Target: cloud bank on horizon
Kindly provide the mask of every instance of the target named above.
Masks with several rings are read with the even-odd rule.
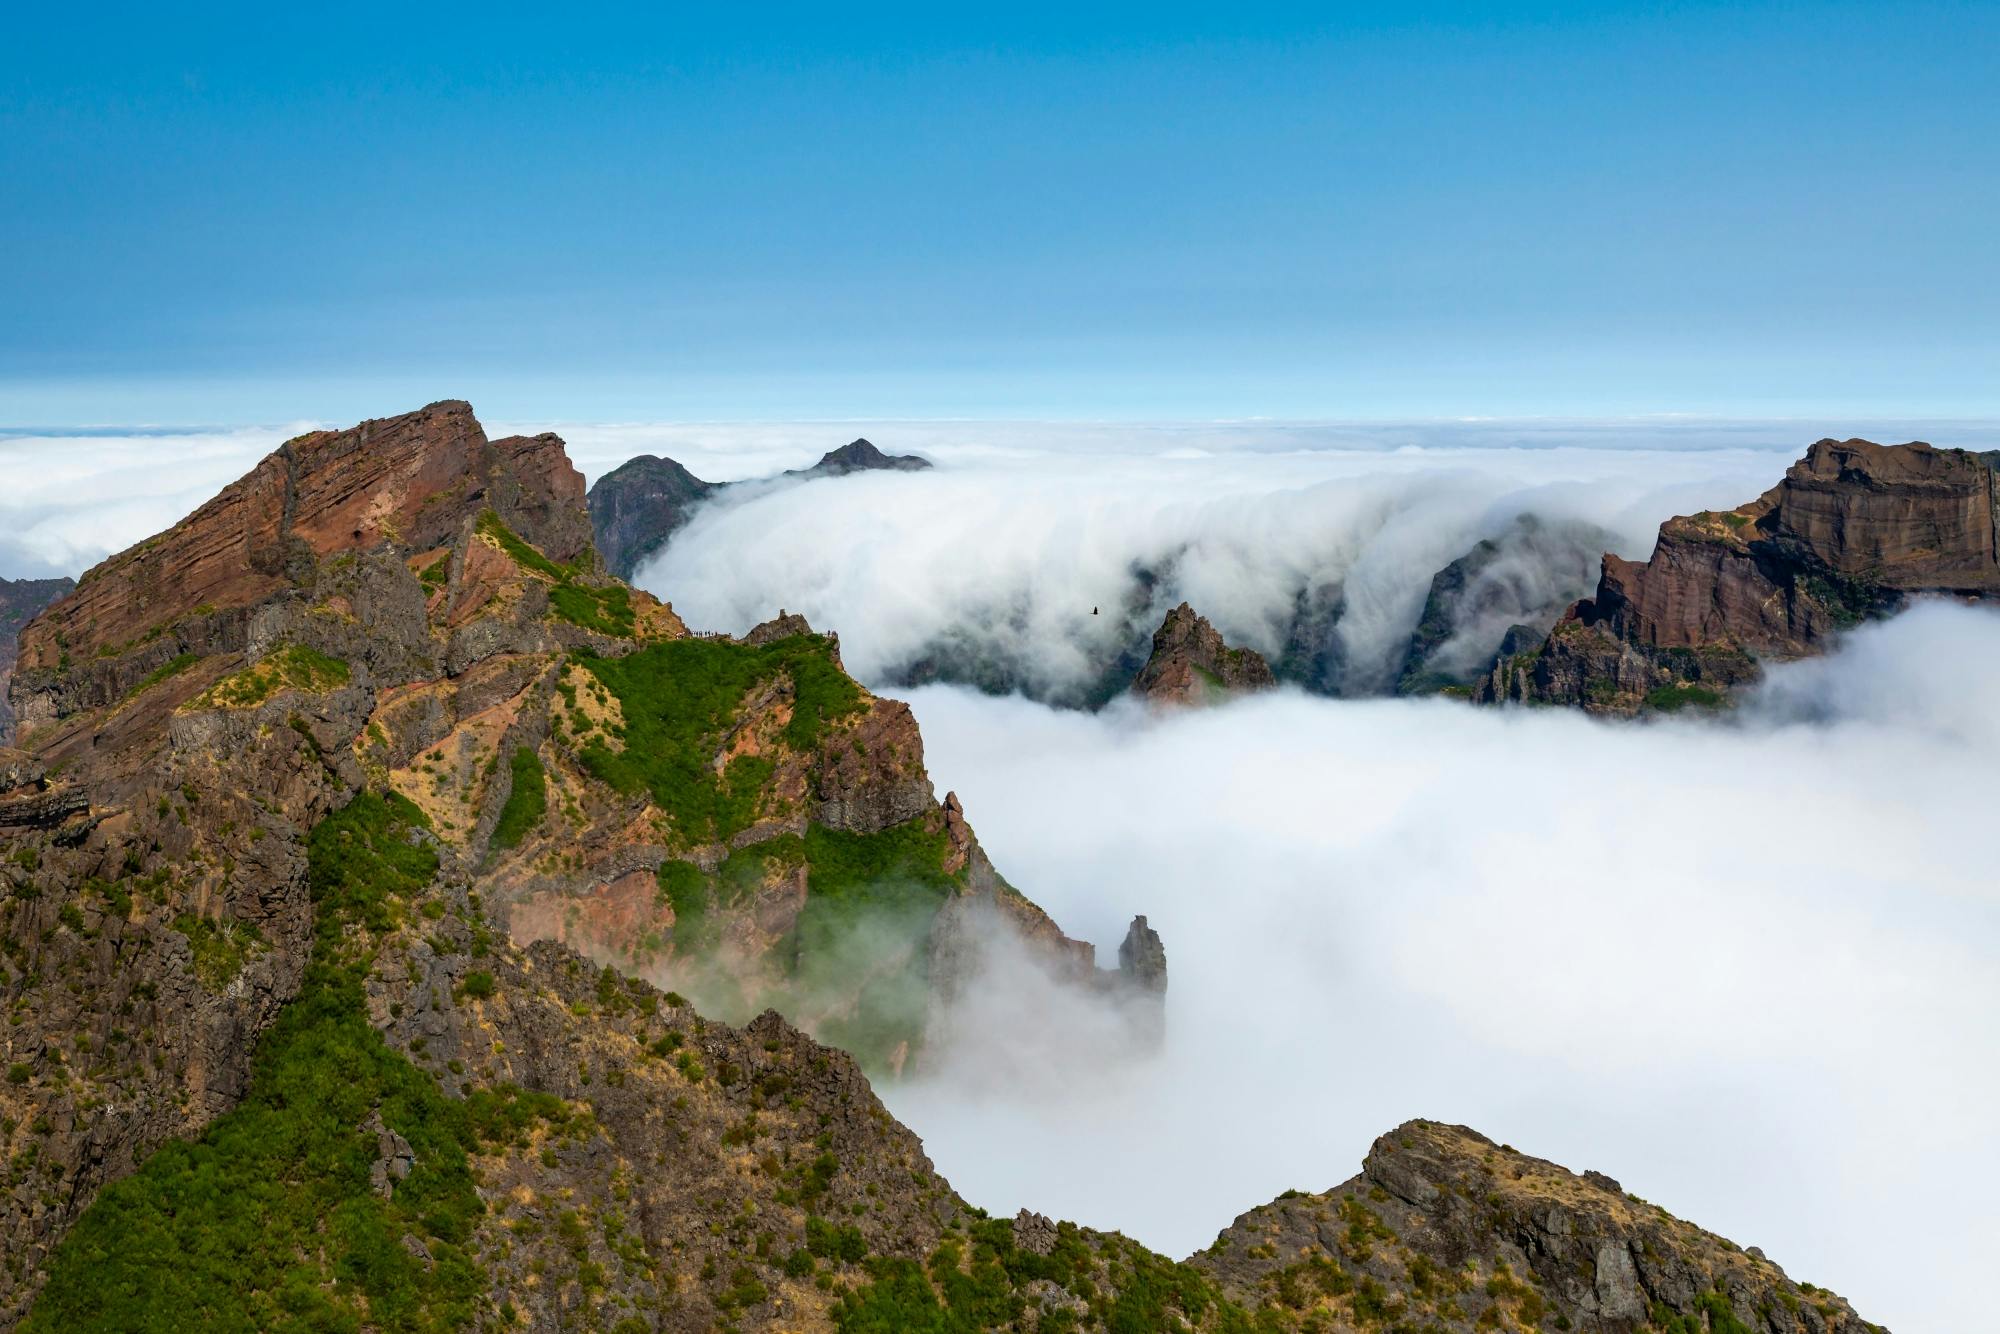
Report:
[[[880,1092],[958,1189],[998,1214],[1025,1207],[1125,1232],[1177,1256],[1205,1246],[1236,1214],[1289,1188],[1321,1190],[1353,1174],[1372,1137],[1413,1116],[1461,1122],[1572,1168],[1606,1170],[1639,1195],[1846,1295],[1869,1317],[1908,1332],[1977,1328],[1988,1306],[1967,1280],[2000,1245],[1988,1202],[2000,1187],[1989,1112],[2000,1092],[1999,894],[1991,869],[1990,804],[2000,782],[2000,612],[1928,604],[1855,634],[1835,657],[1779,667],[1732,719],[1610,725],[1560,711],[1479,710],[1440,701],[1329,701],[1286,691],[1163,718],[1123,705],[1092,716],[945,686],[912,692],[936,782],[956,789],[999,865],[1068,928],[1112,950],[1132,913],[1146,913],[1165,941],[1170,967],[1166,1045],[1158,1057],[1116,1059],[1116,1027],[1084,1005],[1067,1018],[1031,975],[1001,973],[961,1018],[942,1069]]]

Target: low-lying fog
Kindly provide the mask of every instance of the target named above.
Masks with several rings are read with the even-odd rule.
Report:
[[[1239,1212],[1288,1188],[1323,1189],[1353,1174],[1373,1137],[1412,1116],[1456,1121],[1575,1169],[1600,1168],[1638,1194],[1851,1297],[1864,1314],[1904,1332],[1981,1328],[1991,1308],[1973,1280],[2000,1250],[2000,1144],[1993,1133],[2000,1046],[2000,876],[1995,876],[1994,811],[2000,792],[2000,613],[1932,605],[1857,634],[1836,658],[1781,668],[1733,719],[1617,725],[1558,711],[1484,710],[1447,702],[1331,701],[1287,692],[1164,717],[1121,706],[1093,716],[942,686],[911,692],[937,784],[954,789],[1003,873],[1110,958],[1132,913],[1149,915],[1171,964],[1167,1040],[1158,1058],[1106,1063],[1099,1017],[1062,1008],[1018,976],[967,1019],[946,1069],[882,1092],[958,1188],[996,1213],[1024,1206],[1125,1232],[1177,1256],[1204,1246]]]

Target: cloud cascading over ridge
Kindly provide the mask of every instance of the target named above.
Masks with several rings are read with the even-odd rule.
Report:
[[[1145,456],[1108,452],[932,450],[936,471],[738,487],[704,508],[636,578],[696,625],[739,632],[784,606],[840,633],[848,666],[871,683],[922,678],[924,664],[947,663],[947,676],[1021,686],[1034,697],[1085,703],[1119,655],[1145,642],[1168,608],[1185,598],[1232,640],[1279,658],[1306,602],[1338,600],[1339,616],[1311,626],[1310,652],[1335,661],[1342,693],[1374,694],[1393,684],[1433,575],[1482,539],[1504,535],[1524,513],[1546,521],[1538,550],[1516,549],[1524,582],[1545,584],[1554,609],[1588,589],[1606,534],[1622,554],[1644,555],[1661,520],[1692,509],[1733,505],[1764,491],[1796,456],[1792,450],[1610,450],[1569,445],[1535,449],[1450,446],[1431,448],[1200,452]],[[1489,656],[1507,626],[1495,623],[1479,647]]]
[[[2000,1187],[1990,1114],[2000,1090],[2000,889],[1991,873],[1992,796],[2000,790],[2000,613],[1931,604],[1855,634],[1837,657],[1777,668],[1734,718],[1609,725],[1560,711],[1483,710],[1441,701],[1329,701],[1287,692],[1157,717],[1123,704],[1095,716],[931,686],[911,694],[939,785],[956,787],[985,844],[1013,880],[1071,929],[1113,948],[1127,919],[1143,911],[1161,933],[1170,959],[1168,1038],[1158,1059],[1105,1063],[1099,1018],[1019,1024],[1004,985],[1038,995],[1033,979],[1008,981],[959,1027],[958,1043],[932,1078],[884,1090],[892,1109],[922,1135],[941,1170],[976,1202],[1009,1213],[1020,1205],[1118,1229],[1185,1255],[1243,1210],[1288,1188],[1323,1189],[1355,1171],[1371,1137],[1415,1115],[1470,1124],[1535,1154],[1613,1173],[1635,1192],[1833,1288],[1899,1331],[1977,1328],[1987,1310],[1967,1280],[2000,1245],[1987,1202]],[[990,1069],[1035,1070],[1031,1079],[990,1078]]]

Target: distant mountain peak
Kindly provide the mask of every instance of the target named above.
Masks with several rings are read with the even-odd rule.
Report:
[[[858,438],[848,444],[827,452],[812,468],[800,471],[814,475],[840,475],[860,471],[917,471],[932,467],[928,460],[912,455],[887,455],[866,438]]]

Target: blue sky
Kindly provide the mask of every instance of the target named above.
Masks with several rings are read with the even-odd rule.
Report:
[[[1157,5],[953,15],[946,8],[620,7],[202,7],[31,7],[10,18],[0,97],[0,424],[344,420],[456,395],[499,417],[766,419],[828,416],[1351,417],[1618,413],[1990,415],[2000,412],[2000,6],[1445,5],[1179,8]]]

